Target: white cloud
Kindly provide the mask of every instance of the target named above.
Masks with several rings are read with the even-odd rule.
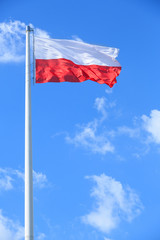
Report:
[[[0,23],[0,62],[20,62],[24,60],[24,56],[25,38],[25,23],[18,21],[11,21],[7,23],[4,22]]]
[[[24,240],[24,226],[23,226],[18,222],[7,217],[3,215],[1,208],[0,210],[0,239],[3,240]],[[46,235],[43,233],[39,233],[37,237],[38,240],[42,240],[46,239]]]
[[[91,192],[91,196],[95,198],[96,205],[92,211],[88,214],[82,217],[82,221],[87,224],[91,225],[93,227],[97,228],[98,230],[108,234],[112,230],[118,227],[119,223],[123,220],[131,221],[137,216],[141,213],[142,209],[143,208],[138,196],[130,187],[125,187],[118,181],[110,177],[103,174],[99,176],[94,175],[86,178],[93,180],[97,184],[93,188]]]
[[[99,113],[100,113],[100,117],[93,120],[86,124],[79,125],[76,132],[72,138],[69,134],[66,138],[66,141],[76,146],[80,146],[94,153],[99,153],[104,155],[108,152],[115,153],[115,148],[113,144],[115,137],[119,137],[120,138],[124,135],[130,138],[137,139],[139,142],[139,144],[143,144],[143,148],[137,148],[137,144],[134,148],[142,153],[134,153],[135,156],[140,156],[141,154],[145,154],[149,151],[148,144],[152,142],[160,144],[160,110],[151,110],[150,116],[142,115],[142,117],[135,117],[133,123],[133,127],[123,126],[118,126],[114,129],[107,129],[106,131],[105,124],[109,114],[108,108],[112,108],[116,105],[114,101],[110,102],[104,97],[97,97],[94,102],[94,106]],[[147,131],[147,137],[145,136]]]
[[[141,116],[141,123],[136,124],[137,126],[132,128],[125,126],[118,127],[118,130],[113,132],[114,137],[115,135],[120,134],[120,135],[125,134],[132,138],[136,138],[138,137],[141,141],[143,138],[143,134],[145,130],[149,135],[148,140],[147,138],[147,143],[152,142],[156,142],[154,143],[160,144],[160,111],[155,109],[156,110],[151,110],[150,116],[145,115],[145,114]],[[144,140],[143,141],[144,143]]]
[[[112,108],[115,107],[116,103],[115,102],[107,101],[108,100],[104,97],[98,97],[95,99],[95,103],[94,104],[96,108],[102,115],[101,119],[99,120],[102,122],[106,119],[107,115],[107,110],[108,108]]]
[[[0,25],[0,63],[15,62],[20,62],[24,61],[25,57],[25,34],[26,24],[20,21],[10,21],[8,22],[1,22]],[[35,34],[40,37],[47,38],[49,38],[49,34],[45,31],[42,30],[38,28],[35,28]],[[31,24],[29,25],[33,28],[35,27]]]
[[[46,175],[42,173],[33,171],[33,183],[36,187],[41,188],[43,188],[47,186],[48,185],[48,181]]]
[[[84,125],[79,126],[79,128],[77,132],[74,137],[67,136],[66,139],[67,142],[75,145],[76,146],[81,146],[89,150],[94,153],[99,153],[103,155],[104,155],[108,152],[114,152],[114,147],[109,140],[107,136],[106,132],[98,130],[107,116],[107,112],[106,108],[113,107],[114,103],[108,103],[108,106],[107,103],[107,99],[103,97],[99,98],[96,98],[95,101],[94,105],[98,112],[99,112],[103,115],[98,119],[98,118]]]
[[[3,240],[20,240],[24,239],[24,227],[12,220],[4,216],[3,217],[2,210],[0,210],[0,239]]]
[[[5,191],[10,190],[13,188],[13,184],[11,183],[13,183],[13,179],[8,173],[6,169],[4,169],[0,168],[0,190],[7,190]]]
[[[44,240],[46,237],[47,236],[43,233],[39,233],[38,237],[36,238],[39,240]]]
[[[24,180],[24,172],[14,169],[6,169],[0,168],[0,191],[4,190],[5,191],[9,190],[14,189],[14,184],[16,184],[16,180],[17,182],[19,178],[20,179]],[[46,175],[42,173],[33,171],[33,183],[35,187],[39,188],[43,188],[49,185]]]
[[[108,88],[104,91],[108,94],[110,94],[114,91],[113,90],[112,88]]]
[[[106,136],[102,133],[103,134],[97,134],[98,123],[95,119],[95,121],[89,123],[85,126],[81,126],[79,132],[75,134],[76,135],[72,138],[68,136],[66,138],[67,142],[70,143],[74,144],[76,146],[80,146],[85,147],[85,148],[90,150],[94,153],[106,154],[108,152],[114,152],[114,147],[109,141]]]
[[[130,138],[139,137],[140,135],[140,128],[132,128],[125,126],[120,126],[122,127],[118,127],[118,129],[117,133],[120,134],[125,134],[129,136]]]
[[[149,117],[145,115],[142,116],[143,124],[144,129],[150,134],[150,138],[149,140],[154,142],[158,144],[160,144],[160,111],[158,110],[152,110]]]
[[[8,169],[8,173],[9,171],[11,175],[12,174],[21,179],[24,180],[24,172],[14,169]]]
[[[34,29],[36,37],[37,36],[43,38],[50,38],[49,34],[47,32],[43,30],[38,28],[34,28],[33,24],[32,26]]]
[[[95,106],[98,111],[102,113],[102,121],[107,117],[107,113],[106,108],[107,108],[106,103],[106,98],[104,97],[100,97],[102,98],[97,97],[95,100]]]
[[[85,42],[83,40],[76,35],[74,35],[72,36],[73,40],[81,42]]]
[[[0,189],[9,190],[13,188],[12,181],[14,180],[9,176],[4,176],[4,178],[1,178],[0,181]]]

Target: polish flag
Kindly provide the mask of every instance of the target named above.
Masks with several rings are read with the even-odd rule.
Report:
[[[43,38],[35,37],[35,49],[36,71],[36,83],[57,82],[82,82],[89,79],[93,81],[97,82],[101,84],[105,83],[111,87],[117,82],[116,77],[120,74],[121,68],[120,63],[115,59],[118,55],[119,50],[117,48],[113,48],[95,45],[88,44],[80,41],[70,40],[48,39]]]

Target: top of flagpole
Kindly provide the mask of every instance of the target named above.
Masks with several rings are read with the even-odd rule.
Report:
[[[26,26],[26,31],[30,31],[30,26],[28,26],[30,25]]]
[[[29,25],[27,26],[26,27],[26,31],[34,31],[33,27],[32,29]]]

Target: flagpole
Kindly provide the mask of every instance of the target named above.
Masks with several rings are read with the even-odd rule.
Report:
[[[26,57],[25,88],[25,240],[32,240],[34,239],[33,226],[33,178],[32,173],[33,175],[32,162],[32,129],[31,108],[31,83],[30,62],[30,33],[31,29],[30,26],[26,26]]]

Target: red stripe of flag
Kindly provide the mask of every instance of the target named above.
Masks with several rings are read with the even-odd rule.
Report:
[[[117,82],[116,77],[120,74],[121,68],[122,67],[113,66],[91,65],[78,65],[76,64],[70,60],[62,58],[58,59],[36,59],[36,83],[57,82],[82,82],[90,79],[91,80],[97,82],[101,84],[105,83],[111,87]]]

